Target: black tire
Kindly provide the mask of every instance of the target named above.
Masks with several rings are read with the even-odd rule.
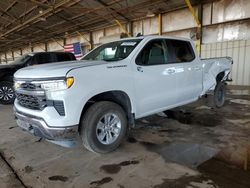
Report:
[[[224,82],[218,82],[215,88],[213,98],[214,105],[218,108],[220,108],[224,105],[225,101],[226,86]]]
[[[107,153],[113,151],[118,148],[121,143],[125,137],[127,129],[127,120],[126,115],[122,107],[115,103],[107,101],[101,101],[103,102],[98,102],[89,107],[89,108],[84,115],[81,122],[80,129],[80,135],[83,142],[83,145],[89,150],[96,153]],[[103,144],[99,139],[97,135],[98,134],[97,125],[102,119],[106,114],[114,114],[119,118],[120,122],[120,132],[116,138],[113,143],[107,144]],[[106,140],[108,139],[106,134]]]
[[[4,81],[0,82],[0,104],[4,104],[5,105],[9,104],[13,104],[15,99],[15,94],[13,86],[13,83],[8,81]]]

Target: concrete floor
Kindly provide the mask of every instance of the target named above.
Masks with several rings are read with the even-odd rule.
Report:
[[[17,127],[12,114],[12,106],[0,106],[0,187],[85,187],[97,187],[108,188],[112,187],[125,188],[134,187],[139,188],[152,187],[156,188],[169,187],[209,188],[218,187],[234,187],[241,188],[250,187],[250,171],[243,171],[243,166],[246,162],[246,154],[248,149],[250,153],[250,90],[230,90],[225,107],[218,109],[213,109],[207,106],[205,101],[201,100],[193,104],[184,107],[169,114],[169,118],[162,115],[156,115],[137,121],[137,128],[133,129],[119,149],[112,153],[104,155],[93,154],[82,147],[80,141],[75,148],[64,148],[32,136]]]

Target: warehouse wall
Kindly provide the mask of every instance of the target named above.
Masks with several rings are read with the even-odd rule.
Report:
[[[250,85],[249,80],[249,74],[246,73],[242,76],[238,78],[237,75],[241,74],[241,70],[249,70],[250,60],[247,55],[249,50],[248,45],[244,46],[244,45],[249,43],[250,37],[250,0],[222,0],[211,3],[203,4],[202,33],[202,46],[201,53],[202,57],[215,57],[220,56],[220,50],[222,55],[227,55],[231,56],[231,51],[234,51],[233,56],[235,64],[234,63],[232,77],[235,78],[233,84],[242,85]],[[182,9],[162,14],[162,34],[164,35],[177,36],[195,39],[196,28],[197,26],[191,14],[187,8]],[[158,34],[158,18],[156,15],[155,17],[140,19],[132,22],[132,33],[134,36],[141,32],[143,35]],[[81,41],[85,53],[90,49],[89,43],[91,38],[89,33],[84,33],[84,38],[79,35],[68,35],[65,42],[62,38],[56,41],[51,41],[47,43],[47,49],[50,51],[62,51],[63,49],[64,42],[71,43]],[[93,46],[95,47],[104,42],[117,39],[123,30],[117,26],[112,26],[107,28],[98,30],[92,32],[92,36]],[[32,47],[34,51],[44,51],[45,47],[44,44],[37,44]],[[11,51],[6,53],[8,62],[14,61],[13,60]],[[23,54],[32,51],[30,46],[22,50]],[[14,50],[15,58],[20,55],[20,50]],[[6,62],[5,54],[1,54],[1,62]],[[198,12],[198,8],[194,6],[196,13]],[[228,45],[227,50],[222,47],[226,45]],[[242,44],[243,46],[237,46],[238,43]],[[238,55],[236,53],[237,49],[239,49]],[[236,47],[231,48],[231,44]],[[226,41],[231,41],[231,43]]]

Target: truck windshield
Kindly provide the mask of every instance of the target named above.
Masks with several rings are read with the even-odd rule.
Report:
[[[82,58],[82,60],[95,60],[114,61],[118,61],[127,58],[131,52],[132,52],[142,39],[133,39],[129,40],[125,40],[113,42],[102,45],[98,47]]]
[[[26,63],[26,62],[30,60],[31,57],[32,59],[32,56],[28,54],[24,55],[14,61],[15,62],[9,63],[12,65],[22,65]]]

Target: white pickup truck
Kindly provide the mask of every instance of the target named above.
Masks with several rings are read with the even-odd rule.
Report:
[[[19,126],[35,135],[57,143],[74,140],[79,134],[86,149],[99,153],[106,153],[114,150],[120,145],[130,127],[135,126],[135,119],[137,119],[196,101],[202,96],[208,93],[213,94],[215,105],[220,108],[224,103],[225,83],[231,70],[232,58],[218,58],[201,60],[197,54],[193,42],[187,39],[158,36],[141,37],[124,39],[99,46],[83,57],[80,62],[70,62],[41,65],[24,68],[16,72],[14,76],[16,96],[14,107],[15,117]]]

